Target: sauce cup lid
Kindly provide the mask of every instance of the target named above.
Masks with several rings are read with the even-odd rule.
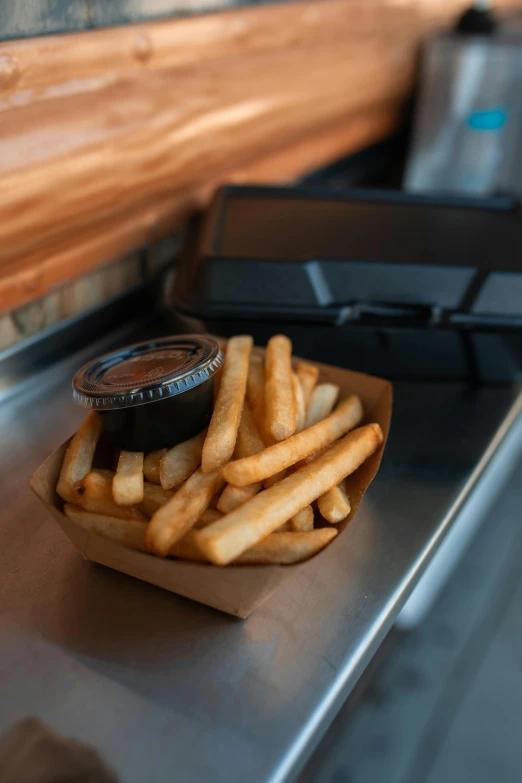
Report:
[[[88,363],[77,372],[72,383],[74,400],[81,407],[100,410],[113,410],[146,404],[181,394],[209,380],[223,364],[224,358],[216,339],[207,335],[178,335],[141,342],[102,356]]]

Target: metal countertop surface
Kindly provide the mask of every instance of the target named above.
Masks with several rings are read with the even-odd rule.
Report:
[[[83,415],[71,400],[70,377],[84,360],[101,351],[98,344],[48,369],[0,405],[0,467],[2,503],[0,533],[0,732],[21,718],[36,714],[65,736],[72,736],[94,745],[125,783],[176,781],[275,783],[294,778],[393,622],[429,560],[469,496],[504,435],[520,427],[520,400],[515,389],[507,387],[469,389],[458,383],[401,382],[394,384],[394,410],[390,437],[381,468],[351,525],[321,559],[288,582],[244,622],[83,560],[27,486],[31,473],[77,426]],[[137,331],[120,337],[120,345],[143,336]]]

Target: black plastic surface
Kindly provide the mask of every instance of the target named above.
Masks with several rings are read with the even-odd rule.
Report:
[[[352,190],[340,194],[308,189],[226,187],[219,191],[209,211],[193,225],[171,296],[171,303],[182,312],[205,319],[216,318],[286,320],[337,324],[348,323],[381,326],[432,326],[504,328],[522,328],[522,308],[514,291],[522,282],[522,225],[517,204],[508,198],[488,199],[417,196],[394,191]],[[494,272],[497,282],[491,284],[488,278]],[[505,300],[501,289],[506,282]]]

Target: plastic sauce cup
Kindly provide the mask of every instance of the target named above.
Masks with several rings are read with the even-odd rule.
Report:
[[[129,451],[149,451],[173,446],[198,434],[208,426],[212,415],[214,399],[213,378],[223,363],[223,355],[215,338],[205,335],[180,335],[137,343],[91,361],[76,373],[72,383],[75,402],[83,408],[94,410],[100,414],[106,433],[116,446]]]

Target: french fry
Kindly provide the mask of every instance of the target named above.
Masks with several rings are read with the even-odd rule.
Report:
[[[223,485],[224,481],[219,472],[204,473],[200,467],[187,480],[168,502],[153,515],[148,527],[146,542],[148,550],[165,557],[173,545],[183,537],[196,523],[208,506],[213,496]]]
[[[329,543],[335,537],[337,530],[330,528],[323,528],[306,532],[285,532],[269,535],[263,540],[256,544],[246,551],[235,560],[233,564],[277,564],[288,565],[301,562],[315,555]]]
[[[212,497],[208,507],[213,510],[217,510],[217,504],[219,500],[222,493],[222,488],[220,488]]]
[[[261,481],[290,466],[309,455],[330,444],[355,426],[361,421],[363,413],[361,402],[357,396],[351,396],[342,402],[332,414],[317,424],[281,442],[274,445],[255,455],[230,462],[222,468],[222,474],[228,483],[241,487]]]
[[[275,531],[276,533],[285,532],[300,532],[309,531],[314,529],[314,512],[311,505],[307,505]]]
[[[159,465],[159,474],[161,486],[165,490],[176,488],[182,484],[201,465],[202,450],[206,435],[206,430],[188,440],[178,444],[172,448],[164,451],[161,457]]]
[[[188,560],[200,562],[208,562],[195,540],[195,535],[194,531],[205,527],[223,516],[222,514],[213,509],[208,508],[203,513],[193,529],[189,530],[181,539],[172,546],[168,554],[173,557]]]
[[[305,399],[303,389],[296,373],[292,372],[292,381],[294,392],[296,411],[296,420],[295,433],[301,432],[305,428],[306,412]]]
[[[313,390],[310,401],[307,408],[306,427],[310,427],[323,419],[331,413],[337,400],[339,393],[339,388],[336,384],[328,383],[320,383]]]
[[[172,498],[173,492],[169,490],[164,490],[158,485],[148,482],[144,482],[144,496],[143,500],[138,506],[139,509],[149,520],[157,510]]]
[[[318,498],[318,507],[319,511],[324,518],[332,524],[337,524],[348,516],[351,510],[350,500],[343,482],[333,487],[324,494]]]
[[[305,408],[308,409],[313,391],[317,382],[319,372],[318,367],[307,362],[299,361],[296,368],[296,373],[303,391]]]
[[[92,513],[124,519],[135,519],[146,521],[145,517],[135,506],[121,506],[114,502],[112,488],[113,481],[111,476],[92,471],[73,485],[73,493],[75,504]]]
[[[210,561],[218,565],[227,565],[279,527],[298,512],[356,470],[382,443],[383,435],[379,424],[372,423],[351,432],[314,461],[267,490],[258,494],[242,506],[206,528],[197,532],[197,542]]]
[[[281,470],[263,481],[263,486],[267,489],[282,480],[287,474],[287,470]]]
[[[113,498],[118,505],[129,506],[136,505],[142,502],[144,498],[144,479],[143,470],[144,456],[143,452],[131,452],[122,450],[119,457],[116,473],[113,479]]]
[[[314,512],[311,505],[307,505],[293,516],[289,521],[290,530],[298,532],[310,531],[314,529]]]
[[[253,354],[251,357],[247,382],[247,400],[251,409],[255,424],[260,435],[266,446],[272,445],[277,441],[265,430],[265,369],[263,359],[259,354]],[[263,482],[264,488],[268,488],[286,476],[286,471],[280,471]],[[238,454],[237,458],[249,455],[242,455]]]
[[[314,461],[318,457],[322,454],[326,452],[330,446],[330,443],[320,449],[295,463],[289,470],[292,472],[294,472],[302,467],[307,464]]]
[[[238,336],[232,338],[228,341],[220,386],[206,438],[203,446],[201,466],[203,473],[211,473],[217,470],[232,457],[237,437],[245,395],[250,353],[253,341],[251,336]]]
[[[226,486],[217,503],[217,509],[225,514],[234,510],[246,502],[260,491],[262,487],[261,483],[256,483],[251,485],[243,487],[235,487],[230,484]]]
[[[277,441],[281,441],[288,438],[295,432],[297,413],[293,386],[291,361],[292,345],[290,340],[283,335],[276,335],[268,341],[265,357],[265,428],[269,435]]]
[[[339,387],[334,384],[326,383],[324,384],[318,384],[313,391],[311,403],[307,417],[306,428],[312,426],[327,417],[331,412],[337,399],[339,391]],[[293,471],[297,470],[315,459],[329,447],[326,446],[298,461],[292,468]]]
[[[222,518],[223,514],[219,511],[213,508],[208,507],[202,514],[194,526],[194,529],[201,529],[218,520]]]
[[[332,410],[338,398],[339,388],[336,384],[324,383],[316,386],[313,392],[307,416],[307,426],[309,427],[328,416]],[[333,524],[343,520],[350,512],[350,506],[349,499],[342,485],[333,488],[318,500],[319,509],[323,517]],[[303,461],[310,461],[316,455],[312,455]]]
[[[208,563],[208,558],[204,555],[197,542],[196,535],[198,534],[193,530],[189,530],[182,538],[173,545],[168,553],[171,556],[180,559],[204,563]]]
[[[83,528],[98,535],[111,539],[127,547],[145,552],[145,535],[148,526],[146,522],[135,519],[125,519],[91,512],[72,504],[67,503],[64,507],[64,513],[69,519]]]
[[[149,453],[145,455],[143,469],[145,480],[151,483],[158,485],[161,483],[160,478],[160,462],[162,457],[167,450],[165,449],[161,449]]]
[[[92,468],[92,471],[112,480],[114,477],[115,473],[113,470],[102,468]]]
[[[209,562],[201,551],[195,540],[195,530],[203,528],[223,517],[223,514],[215,509],[208,507],[202,514],[192,529],[187,532],[169,551],[169,555],[176,558],[199,562]]]
[[[284,478],[286,474],[286,470],[282,470],[269,477],[263,481],[263,486],[266,488],[272,487],[271,486]],[[266,445],[272,445],[277,442],[263,429],[263,438]],[[241,458],[245,456],[251,456],[247,454],[242,455],[238,454],[236,458]],[[258,482],[251,486],[258,486]]]
[[[102,431],[101,420],[95,412],[90,412],[84,420],[72,440],[65,454],[57,486],[57,493],[68,502],[74,503],[76,498],[73,489],[74,484],[88,474],[91,469],[95,450]]]
[[[334,383],[320,383],[314,389],[307,416],[307,426],[310,427],[330,414],[339,396],[339,387]],[[342,484],[330,490],[318,500],[319,511],[324,518],[332,524],[336,524],[350,514],[350,501]]]
[[[263,357],[256,353],[251,354],[247,379],[246,397],[261,435],[265,439],[266,432],[264,430],[265,408],[265,370]],[[271,441],[264,441],[268,444]]]
[[[278,564],[287,565],[301,562],[315,555],[329,543],[336,535],[338,531],[333,528],[323,528],[306,532],[279,532],[271,534],[238,557],[232,564]],[[198,534],[192,529],[178,542],[173,546],[169,554],[174,557],[197,562],[208,562],[208,559],[202,551],[198,543]]]
[[[250,456],[261,451],[265,448],[265,444],[258,431],[249,403],[245,400],[239,428],[235,451],[234,453],[237,458],[241,458]],[[246,487],[239,488],[227,485],[223,491],[216,505],[217,509],[224,513],[228,513],[241,505],[260,491],[263,486],[259,482]]]
[[[244,403],[239,426],[235,450],[235,454],[237,458],[241,458],[255,454],[265,449],[265,443],[258,429],[248,399]]]

